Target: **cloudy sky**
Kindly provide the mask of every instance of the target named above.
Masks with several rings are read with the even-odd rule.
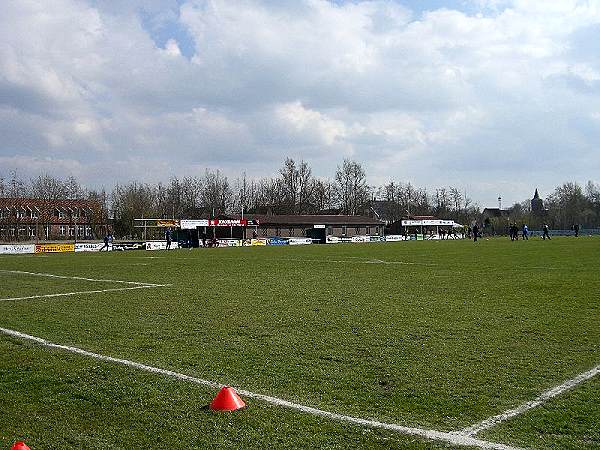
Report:
[[[600,181],[600,0],[377,0],[373,1],[309,0],[21,0],[3,2],[0,17],[0,174],[15,169],[24,178],[44,171],[59,176],[74,175],[90,187],[134,180],[167,181],[171,175],[201,175],[206,167],[221,170],[232,179],[244,171],[251,177],[274,175],[286,156],[309,161],[316,176],[330,177],[345,157],[362,163],[373,186],[393,179],[427,187],[458,186],[482,206],[494,206],[500,193],[506,205],[530,197],[536,186],[544,197],[562,181]]]

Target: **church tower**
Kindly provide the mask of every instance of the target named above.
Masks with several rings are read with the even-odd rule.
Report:
[[[539,196],[539,194],[537,188],[536,188],[534,196],[532,200],[531,201],[531,212],[535,215],[542,215],[544,211],[543,201]]]

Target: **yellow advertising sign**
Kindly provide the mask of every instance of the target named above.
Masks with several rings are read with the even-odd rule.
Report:
[[[177,220],[158,220],[157,222],[157,226],[160,227],[178,227],[179,225],[179,221]]]
[[[68,243],[60,243],[56,244],[35,244],[35,253],[54,253],[73,252],[75,251],[75,247],[73,243],[68,244]]]

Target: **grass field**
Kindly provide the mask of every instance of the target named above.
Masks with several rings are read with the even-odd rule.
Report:
[[[87,253],[39,256],[0,256],[0,299],[19,299],[0,301],[0,326],[60,344],[173,371],[330,412],[420,429],[457,432],[534,399],[545,391],[600,365],[599,238],[556,238],[551,241],[438,241],[310,246],[179,250],[168,252]],[[446,448],[450,443],[375,427],[357,425],[283,407],[254,398],[246,398],[248,408],[234,413],[214,413],[206,408],[217,389],[44,346],[30,340],[0,333],[0,448],[9,448],[16,439],[25,439],[33,450],[51,448]],[[600,377],[592,377],[540,406],[476,433],[477,439],[514,447],[591,449],[600,447]],[[67,293],[74,295],[22,298]]]

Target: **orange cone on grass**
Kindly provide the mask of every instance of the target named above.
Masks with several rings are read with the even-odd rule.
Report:
[[[30,448],[22,441],[17,441],[11,448],[11,450],[30,450]]]
[[[234,411],[245,407],[245,403],[239,396],[232,387],[228,386],[224,386],[217,394],[213,400],[210,404],[210,409],[217,411]]]

